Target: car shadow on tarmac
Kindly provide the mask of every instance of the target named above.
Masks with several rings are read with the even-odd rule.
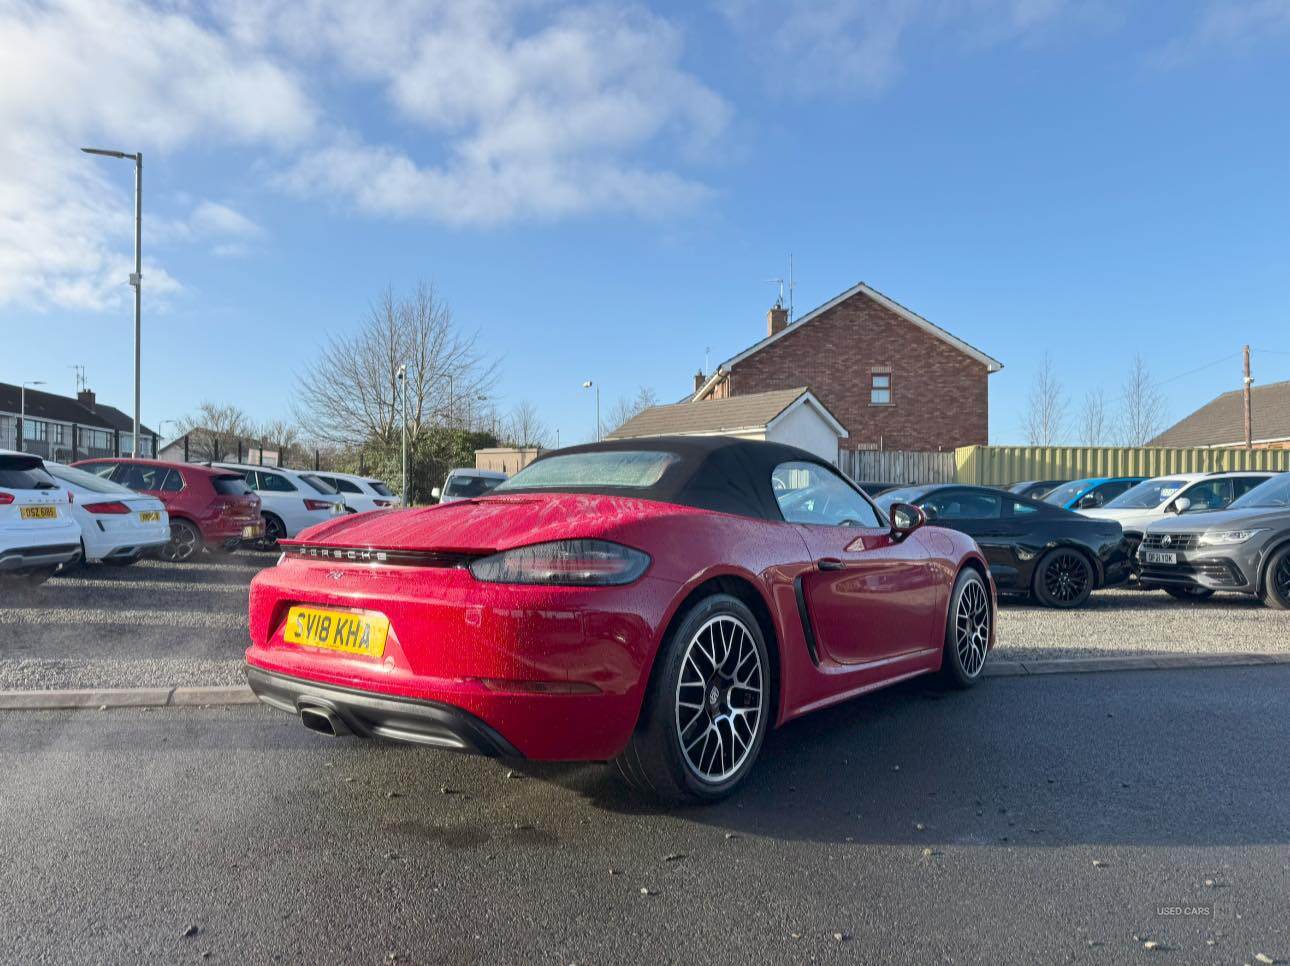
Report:
[[[944,691],[928,681],[915,680],[796,720],[768,736],[754,774],[734,797],[717,805],[680,810],[685,818],[740,834],[786,840],[938,845],[1068,846],[1076,843],[1215,846],[1290,842],[1290,815],[1278,793],[1290,776],[1283,753],[1289,730],[1275,694],[1290,683],[1290,667],[1254,667],[989,679],[970,692]],[[664,812],[631,793],[608,767],[527,765],[526,774],[572,789],[607,811],[629,815]]]

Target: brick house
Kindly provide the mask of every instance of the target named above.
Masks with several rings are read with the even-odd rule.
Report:
[[[960,446],[988,443],[988,377],[1003,364],[862,282],[789,324],[786,310],[778,305],[768,312],[766,337],[718,366],[714,373],[695,375],[694,402],[807,386],[849,432],[842,445],[850,449],[947,450]]]

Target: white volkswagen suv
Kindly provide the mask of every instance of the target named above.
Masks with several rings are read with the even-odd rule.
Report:
[[[1138,484],[1099,508],[1078,510],[1080,514],[1094,518],[1115,520],[1122,525],[1130,560],[1136,560],[1135,551],[1148,524],[1174,514],[1187,514],[1224,508],[1233,501],[1275,474],[1261,471],[1240,471],[1213,473],[1179,473],[1153,478]]]
[[[335,489],[310,472],[290,470],[278,467],[225,463],[214,463],[216,467],[233,471],[243,475],[248,485],[261,500],[261,512],[265,526],[265,535],[257,544],[264,550],[275,547],[279,539],[293,537],[306,528],[329,520],[348,511],[344,502]]]
[[[32,586],[42,583],[62,565],[78,559],[81,553],[81,528],[69,511],[71,494],[50,476],[37,456],[0,450],[0,576],[20,580]]]

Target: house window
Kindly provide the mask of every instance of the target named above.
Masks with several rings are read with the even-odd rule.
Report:
[[[871,405],[891,405],[891,370],[873,370],[871,374]]]

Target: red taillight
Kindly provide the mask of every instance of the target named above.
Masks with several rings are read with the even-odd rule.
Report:
[[[13,503],[15,498],[11,493],[5,492],[0,492],[0,505],[9,505]]]
[[[109,502],[83,504],[84,509],[91,513],[98,514],[127,514],[131,512],[129,508],[123,503],[116,501]]]
[[[69,504],[74,503],[74,494],[70,489],[68,492],[68,500]]]
[[[331,502],[319,500],[305,499],[304,502],[306,509],[311,511],[326,510],[331,510],[334,506]]]
[[[377,499],[373,501],[375,506],[382,507],[388,507],[393,505],[392,501]]]

